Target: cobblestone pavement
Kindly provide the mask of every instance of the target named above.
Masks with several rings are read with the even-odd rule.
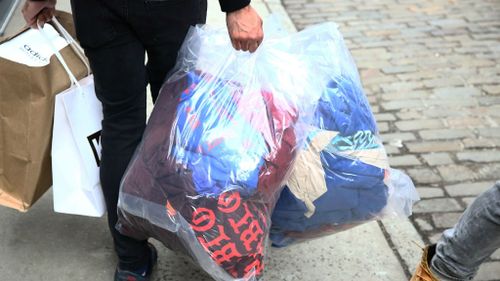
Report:
[[[352,0],[283,0],[283,4],[299,30],[313,24],[328,21],[337,21],[360,70],[365,89],[374,111],[393,166],[405,170],[413,179],[423,200],[416,205],[411,219],[426,243],[435,242],[443,230],[454,225],[462,212],[478,194],[491,186],[500,176],[500,0],[374,0],[370,1]],[[496,251],[482,267],[476,280],[500,280],[500,251]]]

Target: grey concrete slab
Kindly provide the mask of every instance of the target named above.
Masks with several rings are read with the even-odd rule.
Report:
[[[295,281],[303,280],[312,281],[323,281],[327,280],[344,281],[368,280],[373,281],[386,281],[393,280],[401,281],[407,279],[399,262],[391,250],[377,223],[371,223],[338,234],[281,249],[271,248],[267,262],[264,280]],[[164,250],[161,254],[161,261],[158,270],[155,275],[157,281],[173,280],[178,281],[207,281],[212,280],[194,266],[185,258]]]
[[[22,213],[0,206],[0,280],[19,281],[32,281],[103,280],[111,280],[111,275],[116,261],[112,249],[111,239],[107,230],[106,220],[59,214],[54,213],[52,207],[52,195],[50,191],[27,213]]]
[[[415,270],[420,260],[422,252],[420,247],[424,247],[425,245],[421,237],[409,219],[400,219],[394,218],[392,219],[386,219],[382,221],[385,230],[389,237],[390,242],[394,245],[394,250],[396,251],[403,261],[405,270],[412,274]]]
[[[111,280],[116,261],[104,218],[91,218],[53,213],[51,195],[50,191],[26,214],[0,207],[0,280],[19,281],[51,281],[84,280],[107,281]],[[334,235],[282,249],[271,249],[265,273],[265,280],[274,280],[293,281],[297,280],[318,281],[330,280],[343,281],[363,280],[384,281],[391,280],[398,281],[405,280],[404,272],[399,262],[395,257],[377,223],[371,223]],[[153,242],[158,246],[160,259],[157,270],[153,277],[153,281],[210,281],[209,277],[190,262],[188,258],[174,253],[157,242]]]
[[[375,221],[340,233],[316,240],[282,249],[273,249],[268,265],[267,280],[297,281],[301,280],[314,281],[324,281],[328,280],[343,281],[368,280],[372,281],[407,280],[402,267],[389,246],[381,230]]]

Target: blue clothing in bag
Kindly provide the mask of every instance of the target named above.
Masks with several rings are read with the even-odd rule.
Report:
[[[370,131],[376,133],[377,131],[376,123],[370,108],[364,96],[362,89],[356,85],[353,80],[342,78],[337,81],[330,81],[318,104],[315,114],[314,126],[320,129],[332,131],[337,131],[344,136],[353,136],[359,131]]]
[[[199,84],[201,79],[196,73],[188,73],[189,86],[183,93],[177,108],[176,145],[173,149],[176,160],[192,172],[193,181],[198,194],[203,195],[216,196],[228,190],[237,189],[243,194],[252,194],[257,188],[259,172],[264,162],[264,158],[268,153],[268,149],[262,134],[238,113],[240,105],[238,100],[241,96],[238,85],[215,80],[207,85]],[[208,88],[213,89],[216,84],[215,90],[208,92],[203,89]]]
[[[387,203],[388,191],[384,181],[386,173],[385,169],[364,162],[348,155],[352,153],[381,149],[381,144],[376,140],[377,129],[375,120],[360,86],[349,79],[342,78],[336,81],[330,82],[319,103],[315,115],[315,119],[312,125],[320,130],[339,132],[319,154],[324,172],[324,179],[327,188],[326,192],[313,202],[315,207],[314,213],[309,218],[305,215],[308,209],[304,201],[296,197],[288,187],[283,190],[278,201],[272,216],[271,240],[274,246],[285,246],[293,242],[296,236],[288,234],[305,234],[309,231],[321,230],[322,226],[337,225],[349,225],[359,223],[370,219],[380,212]],[[315,136],[310,134],[311,140]]]

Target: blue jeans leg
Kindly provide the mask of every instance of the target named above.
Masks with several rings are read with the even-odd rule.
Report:
[[[500,247],[500,181],[491,188],[480,195],[476,199],[466,210],[454,228],[445,231],[437,244],[436,253],[432,259],[431,264],[431,269],[440,280],[454,280],[452,281],[472,280],[484,260],[488,258],[494,251]]]

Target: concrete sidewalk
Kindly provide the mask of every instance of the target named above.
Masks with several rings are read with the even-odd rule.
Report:
[[[111,281],[116,262],[105,219],[97,219],[58,214],[54,213],[52,209],[51,193],[49,191],[26,215],[0,206],[0,279],[12,281],[46,281],[86,280]],[[420,257],[420,251],[412,241],[423,244],[421,238],[408,220],[395,220],[370,223],[339,234],[283,249],[271,249],[264,280],[290,281],[294,280],[315,281],[335,280],[340,281],[367,280],[374,281],[401,281],[409,279],[409,274]],[[159,266],[152,280],[199,281],[211,280],[208,276],[195,267],[186,259],[159,245],[160,253]],[[286,25],[293,31],[294,27],[279,0],[254,0],[253,5],[264,18],[272,12],[280,14]],[[226,16],[220,12],[216,0],[209,0],[209,24],[224,26]],[[23,25],[22,18],[18,12],[7,30],[7,34],[14,32]],[[67,1],[59,1],[59,8],[68,10],[69,6]]]

